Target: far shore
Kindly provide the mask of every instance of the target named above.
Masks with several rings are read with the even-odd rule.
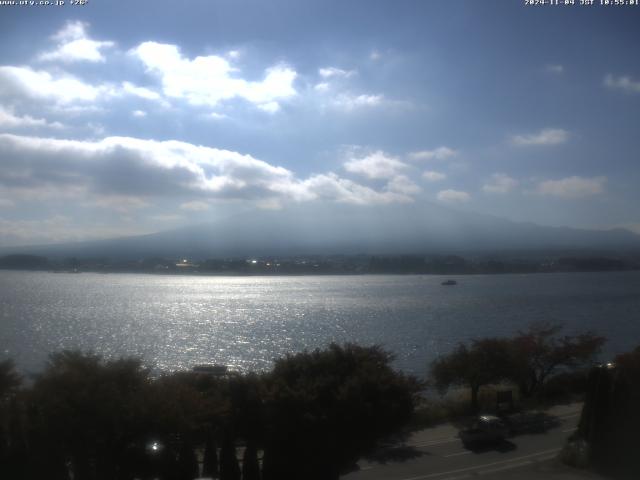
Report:
[[[85,258],[73,257],[62,259],[34,255],[17,254],[0,257],[0,269],[38,271],[75,274],[84,272],[103,273],[126,273],[172,275],[223,276],[295,276],[318,275],[431,275],[448,276],[549,273],[604,272],[640,271],[640,258],[614,255],[536,256],[523,255],[518,257],[438,255],[312,255],[284,257],[212,258],[207,259],[151,257],[133,260],[117,260],[106,258]]]

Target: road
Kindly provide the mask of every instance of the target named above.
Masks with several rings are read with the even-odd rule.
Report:
[[[579,419],[581,404],[554,407],[546,412],[557,420],[556,425],[543,433],[516,435],[498,445],[477,451],[472,451],[465,448],[457,437],[457,429],[449,424],[416,432],[402,445],[398,445],[381,452],[376,461],[363,461],[359,463],[359,470],[340,477],[344,480],[458,480],[480,476],[484,478],[511,478],[517,474],[518,478],[548,478],[552,476],[548,470],[552,464],[557,465],[556,471],[564,469],[555,459],[567,438],[575,429]],[[589,474],[562,471],[558,478],[592,478]]]

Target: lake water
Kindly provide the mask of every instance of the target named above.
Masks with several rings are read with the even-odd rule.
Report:
[[[107,356],[138,355],[159,369],[186,369],[201,363],[223,363],[242,371],[270,368],[273,359],[288,353],[323,346],[333,341],[380,344],[397,355],[396,366],[408,372],[424,376],[429,361],[451,349],[458,342],[481,336],[510,335],[534,321],[563,322],[567,334],[591,328],[609,338],[603,357],[640,345],[640,272],[458,276],[458,286],[441,286],[444,277],[430,275],[398,276],[207,277],[124,274],[77,274],[0,271],[0,359],[11,356],[25,373],[40,370],[49,353],[64,348],[91,350]]]

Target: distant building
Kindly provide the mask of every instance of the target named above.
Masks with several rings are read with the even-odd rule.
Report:
[[[198,268],[198,265],[193,263],[187,259],[183,259],[179,261],[179,262],[175,264],[176,268],[184,270],[189,270]]]

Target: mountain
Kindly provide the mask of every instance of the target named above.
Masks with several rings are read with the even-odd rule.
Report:
[[[520,223],[485,215],[458,211],[435,205],[408,207],[383,206],[375,209],[354,207],[302,209],[294,208],[244,213],[220,221],[146,235],[75,243],[0,249],[0,254],[24,253],[54,257],[105,257],[113,259],[137,259],[147,257],[185,257],[198,259],[219,257],[282,256],[309,254],[382,254],[429,253],[529,251],[551,250],[640,251],[640,236],[623,229],[605,230],[587,230],[564,227],[549,227],[526,223]]]

